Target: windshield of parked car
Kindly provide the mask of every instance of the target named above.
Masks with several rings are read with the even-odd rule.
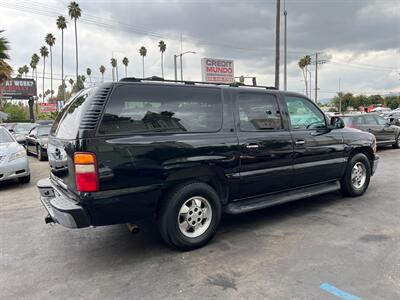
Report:
[[[340,118],[344,121],[345,126],[348,126],[352,124],[352,117],[350,116],[344,116]]]
[[[1,128],[0,129],[0,144],[3,143],[7,143],[14,142],[13,138],[12,137],[9,133],[8,130]]]
[[[17,124],[14,128],[14,132],[17,133],[21,134],[22,133],[27,133],[37,124],[29,123],[20,123],[22,124]]]
[[[50,132],[51,126],[47,126],[43,127],[38,127],[38,136],[48,136]]]

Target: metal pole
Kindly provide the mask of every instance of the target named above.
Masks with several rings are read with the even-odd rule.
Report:
[[[284,89],[286,92],[287,88],[287,13],[285,5],[285,1],[284,4]]]
[[[175,81],[177,81],[177,55],[174,55],[174,73]]]
[[[180,57],[180,66],[181,76],[180,74],[181,78],[181,81],[183,81],[183,59],[182,58],[183,56],[181,52]]]
[[[276,5],[276,32],[275,51],[275,88],[279,89],[279,80],[280,54],[280,0],[277,0]]]
[[[316,52],[315,55],[315,97],[314,101],[317,105],[318,103],[318,52]]]

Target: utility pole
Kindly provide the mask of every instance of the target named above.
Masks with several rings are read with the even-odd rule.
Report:
[[[276,32],[275,51],[275,88],[279,89],[279,80],[280,54],[280,0],[276,0]]]
[[[338,92],[339,100],[339,114],[341,114],[342,108],[341,109],[342,104],[342,100],[341,85],[341,80],[339,77],[339,94]]]
[[[315,97],[314,101],[317,105],[318,101],[318,54],[320,53],[316,52],[315,55]]]
[[[174,55],[174,76],[176,82],[177,80],[177,55]]]
[[[284,89],[286,92],[287,88],[287,20],[286,1],[284,1]]]

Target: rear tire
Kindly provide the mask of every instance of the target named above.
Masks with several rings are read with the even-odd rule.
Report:
[[[400,134],[395,141],[395,143],[391,146],[395,149],[399,149],[400,147]]]
[[[353,197],[360,196],[364,194],[369,185],[371,174],[371,166],[369,161],[365,154],[357,153],[349,159],[344,176],[341,180],[341,191],[343,195]]]
[[[31,178],[30,175],[29,175],[22,177],[18,178],[18,182],[21,183],[25,183],[23,184],[28,183],[29,183]]]
[[[180,250],[186,251],[195,249],[203,246],[209,242],[215,234],[221,218],[221,213],[222,209],[219,197],[213,188],[207,184],[200,182],[192,182],[184,184],[178,185],[170,191],[162,201],[159,208],[158,221],[160,234],[163,240],[170,245]]]

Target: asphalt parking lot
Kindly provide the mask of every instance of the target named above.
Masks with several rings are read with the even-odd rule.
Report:
[[[74,230],[44,223],[45,210],[41,206],[35,184],[38,179],[45,177],[48,172],[47,162],[38,162],[36,158],[30,157],[32,180],[30,184],[0,183],[0,299],[202,299],[209,298],[244,299],[339,299],[320,287],[326,283],[361,299],[400,299],[400,150],[384,149],[379,152],[381,162],[366,194],[358,198],[344,198],[338,193],[311,198],[277,207],[237,216],[225,216],[216,237],[208,246],[195,251],[183,253],[172,250],[163,244],[152,224],[142,227],[140,234],[132,235],[124,225]]]

